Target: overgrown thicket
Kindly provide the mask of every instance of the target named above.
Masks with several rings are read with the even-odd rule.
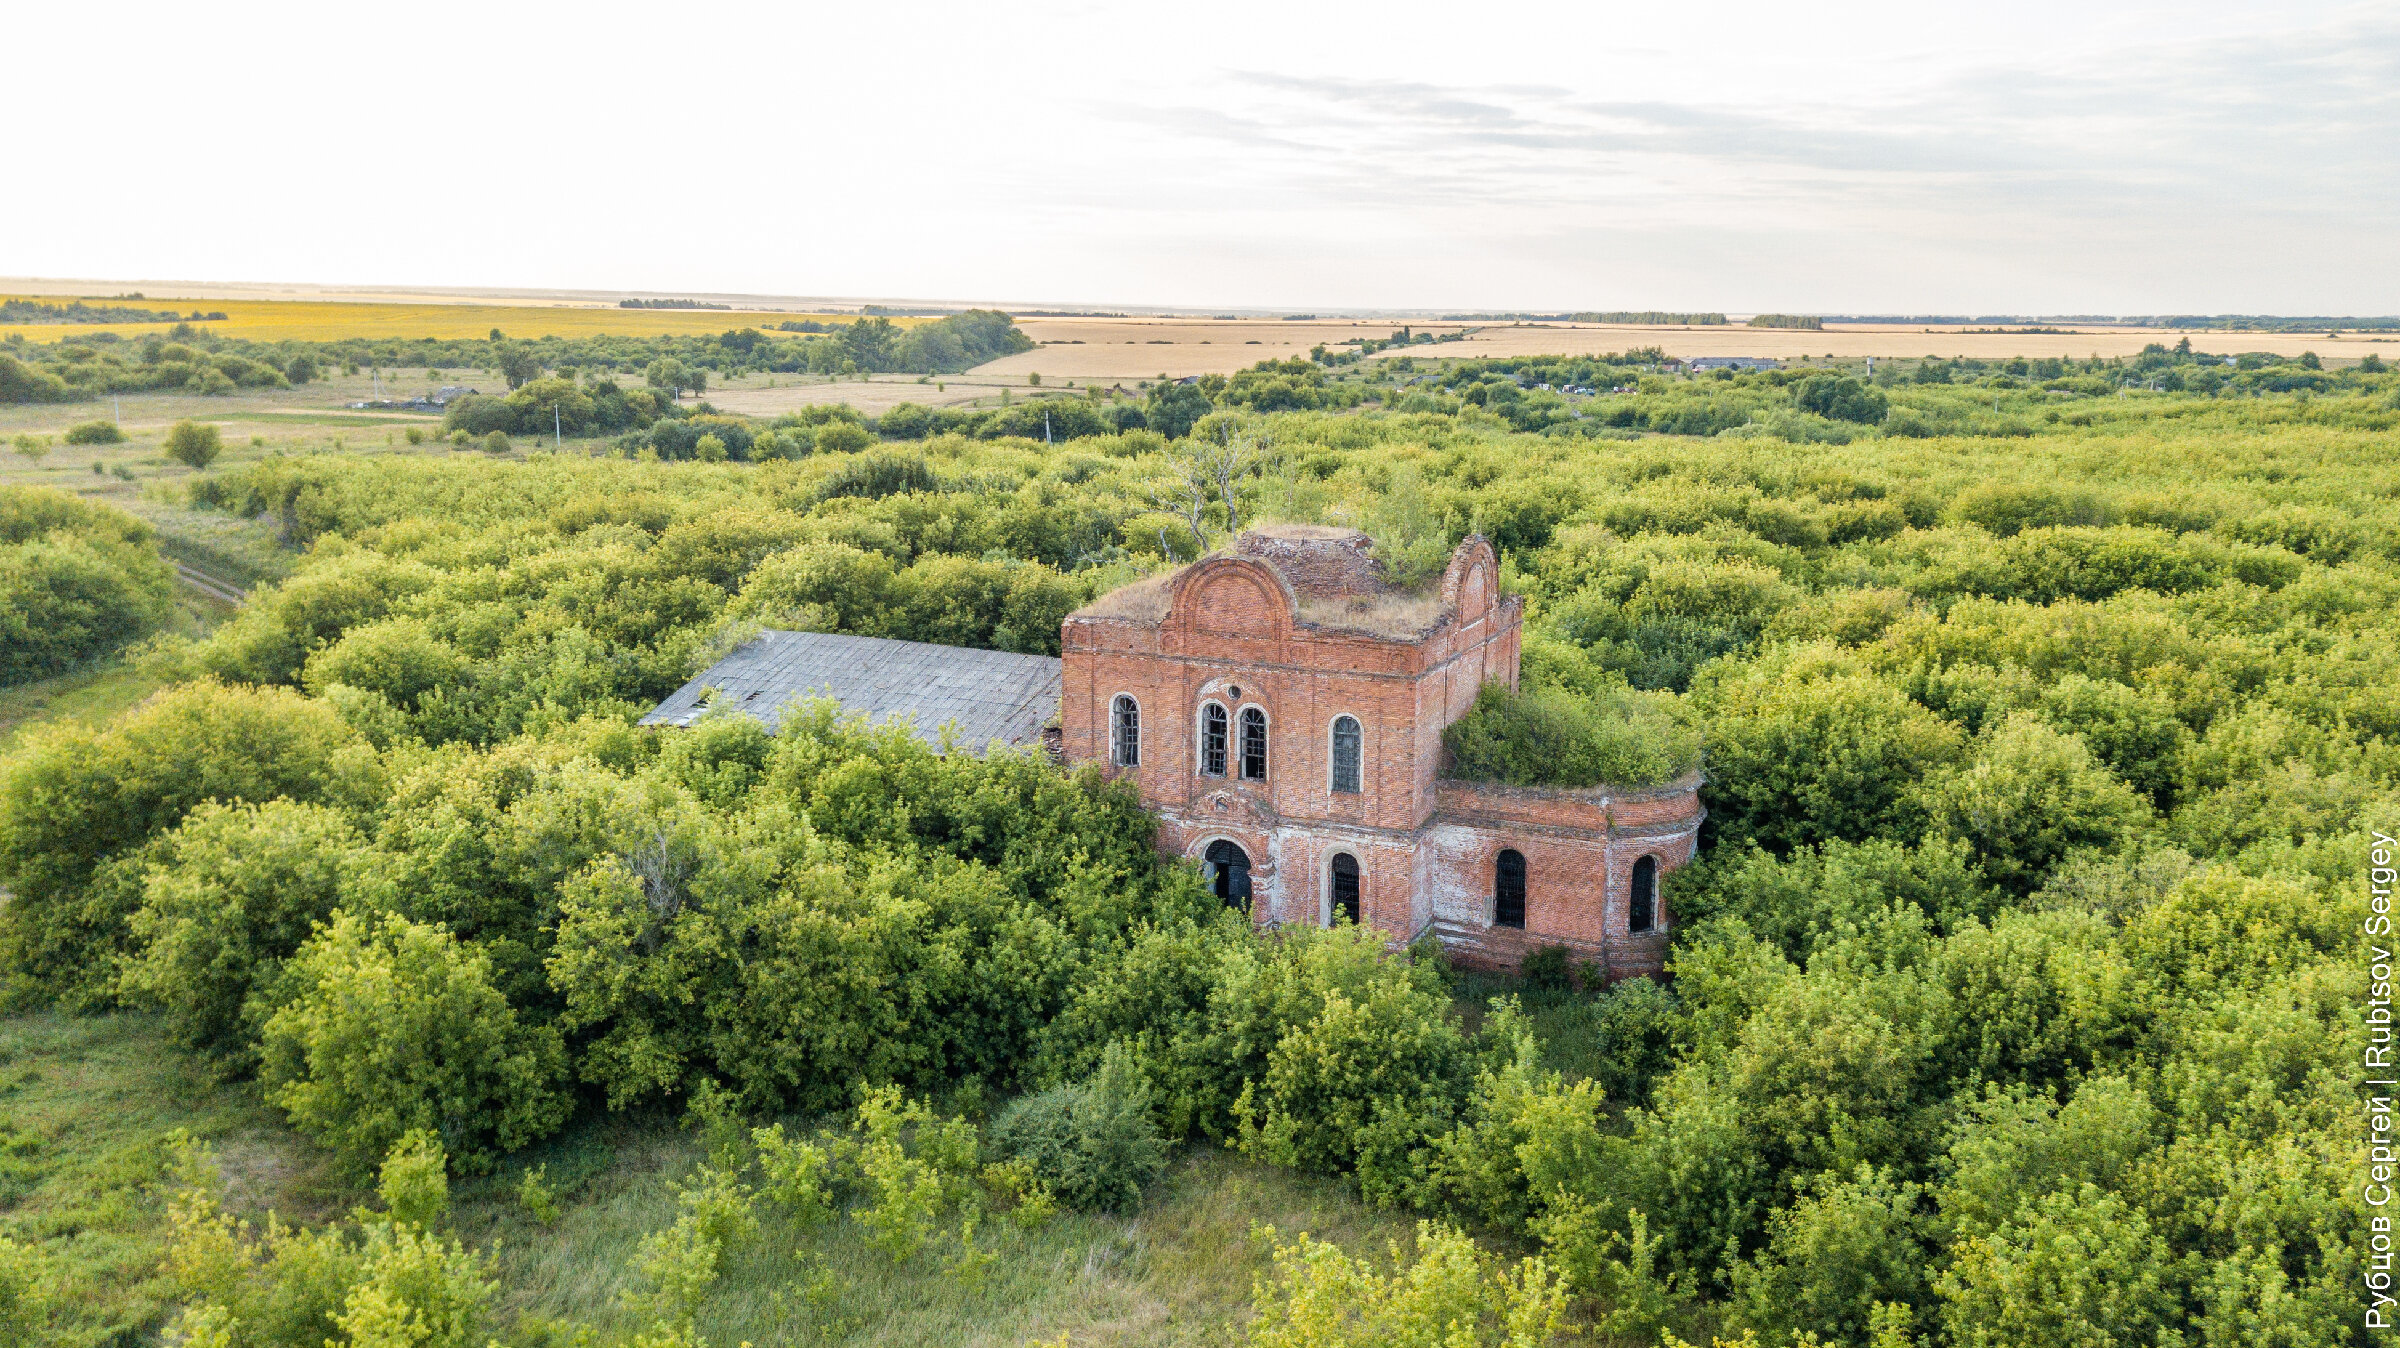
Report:
[[[172,609],[174,579],[149,526],[125,512],[47,488],[0,487],[0,685],[56,674],[119,648],[157,628]]]
[[[1402,1307],[1450,1286],[1486,1328],[1562,1304],[1627,1338],[1755,1328],[1763,1340],[1942,1345],[2354,1343],[2367,1231],[2357,1191],[2357,870],[2400,811],[2399,519],[2385,375],[2319,392],[2093,398],[2020,438],[1595,437],[1517,432],[1499,411],[1207,413],[1269,447],[1230,487],[1244,517],[1373,524],[1401,554],[1485,532],[1530,608],[1525,697],[1470,725],[1505,778],[1518,736],[1650,717],[1662,772],[1702,738],[1710,815],[1701,861],[1666,884],[1675,977],[1459,1022],[1441,969],[1350,931],[1257,937],[1149,849],[1147,819],[1122,792],[1011,754],[948,757],[817,709],[773,739],[732,718],[661,738],[629,723],[714,651],[767,624],[1044,650],[1067,607],[1199,545],[1159,503],[1182,449],[1142,430],[1055,446],[945,434],[906,447],[761,463],[285,457],[205,478],[203,501],[276,519],[307,558],[210,639],[153,657],[193,679],[111,726],[36,736],[0,779],[0,954],[19,1000],[156,1006],[177,1042],[242,1077],[362,1172],[420,1132],[472,1170],[585,1110],[717,1094],[752,1117],[944,1097],[1027,1096],[988,1135],[1055,1196],[1132,1202],[1090,1159],[1146,1155],[1127,1098],[1162,1139],[1219,1142],[1438,1217],[1404,1279],[1302,1241],[1284,1245],[1260,1330],[1299,1335],[1327,1305]],[[1454,1240],[1453,1227],[1509,1239],[1542,1261],[1506,1274]],[[1984,393],[1868,385],[1901,410]],[[937,1198],[952,1181],[886,1157],[896,1184]],[[926,1111],[899,1134],[937,1139],[949,1123]]]

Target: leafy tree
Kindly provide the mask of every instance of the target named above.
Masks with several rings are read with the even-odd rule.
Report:
[[[2018,714],[1994,730],[1972,763],[1930,777],[1921,792],[1922,808],[1935,827],[1967,845],[1979,871],[1995,886],[2018,895],[2029,894],[2070,851],[2086,847],[2110,848],[2134,836],[2150,820],[2149,806],[2096,762],[2080,738],[2059,733],[2033,714]]]
[[[129,920],[135,949],[122,978],[127,998],[163,1009],[169,1038],[238,1072],[250,1065],[259,1028],[274,1008],[274,989],[285,962],[348,895],[357,894],[368,868],[365,842],[342,814],[321,806],[279,800],[240,807],[206,802],[150,847],[140,909]]]
[[[0,682],[57,674],[112,651],[156,628],[172,610],[174,579],[148,527],[127,514],[46,488],[0,488]]]
[[[1888,411],[1888,400],[1881,390],[1850,376],[1819,374],[1804,379],[1793,389],[1793,403],[1798,409],[1834,420],[1872,425],[1883,421]]]
[[[69,428],[62,438],[65,443],[73,445],[92,445],[122,443],[125,437],[114,421],[96,419],[76,424]]]
[[[1194,385],[1162,378],[1151,385],[1144,410],[1146,426],[1172,441],[1188,435],[1199,420],[1216,409],[1207,393]]]
[[[514,391],[541,377],[542,364],[537,354],[521,342],[507,346],[500,354],[499,369],[509,388]]]
[[[1746,666],[1713,666],[1694,682],[1692,701],[1710,718],[1709,829],[1719,844],[1747,838],[1777,851],[1833,838],[1857,841],[1883,835],[1906,837],[1921,828],[1924,806],[1908,785],[1927,773],[1959,760],[1964,747],[1957,729],[1849,659],[1832,652],[1798,651]]]
[[[1932,1296],[1924,1275],[1927,1251],[1922,1236],[1921,1193],[1915,1184],[1895,1183],[1889,1172],[1863,1166],[1848,1180],[1830,1180],[1771,1219],[1768,1245],[1749,1261],[1734,1266],[1732,1282],[1740,1320],[1772,1336],[1813,1332],[1834,1341],[1865,1343],[1874,1331],[1878,1306],[1930,1308]]]
[[[170,690],[104,728],[68,727],[49,732],[7,761],[0,782],[0,873],[13,897],[0,912],[0,953],[17,995],[105,1001],[110,969],[128,948],[128,922],[142,901],[140,849],[205,801],[319,800],[336,789],[353,762],[343,752],[357,737],[330,709],[288,690],[239,688],[199,682]]]
[[[0,404],[48,403],[69,401],[83,395],[53,373],[25,363],[12,355],[0,353]]]
[[[1962,521],[1979,525],[1997,536],[2010,537],[2027,528],[2060,527],[2089,527],[2116,522],[2116,510],[2093,493],[2047,486],[1995,483],[1979,486],[1961,494],[1952,505],[1952,513]]]
[[[894,355],[900,340],[900,330],[886,318],[876,316],[858,319],[840,331],[839,341],[847,358],[861,371],[878,371],[893,368]]]
[[[663,393],[670,399],[680,396],[681,392],[692,387],[692,374],[682,361],[668,356],[651,362],[645,372],[646,381],[650,387]]]
[[[2083,1348],[2087,1345],[2151,1343],[2174,1323],[2176,1312],[2169,1280],[2170,1255],[2141,1212],[2130,1208],[2120,1197],[2085,1185],[2074,1191],[2029,1195],[2017,1215],[1988,1238],[1969,1239],[1955,1253],[1955,1263],[1941,1276],[1942,1320],[1952,1342],[1965,1348]]]
[[[222,443],[219,429],[215,425],[184,420],[171,427],[163,446],[169,457],[195,470],[205,470],[222,454]]]
[[[490,960],[435,925],[340,913],[294,956],[290,968],[290,999],[266,1021],[260,1049],[267,1099],[288,1113],[293,1123],[361,1172],[377,1162],[412,1129],[438,1135],[459,1167],[472,1173],[489,1170],[497,1151],[515,1150],[563,1124],[570,1104],[557,1087],[565,1065],[562,1045],[554,1028],[524,1024],[491,982]]]

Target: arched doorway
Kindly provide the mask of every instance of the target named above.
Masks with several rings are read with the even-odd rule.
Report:
[[[1214,893],[1229,906],[1248,912],[1251,899],[1250,860],[1244,850],[1229,840],[1220,839],[1209,846],[1204,855],[1209,882]]]
[[[1636,862],[1631,875],[1628,928],[1635,933],[1646,933],[1654,930],[1656,923],[1656,890],[1657,862],[1655,857],[1645,855]]]
[[[1330,887],[1329,924],[1346,921],[1355,926],[1361,923],[1361,892],[1359,863],[1349,853],[1336,853],[1330,861]]]

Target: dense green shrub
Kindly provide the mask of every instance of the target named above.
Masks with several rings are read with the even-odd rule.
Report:
[[[2089,527],[2113,523],[2118,513],[2095,493],[2038,485],[1995,483],[1973,488],[1957,497],[1951,509],[1960,520],[1981,526],[1997,536],[2007,537],[2029,528],[2060,527]]]
[[[559,1087],[567,1065],[559,1035],[552,1027],[524,1023],[491,981],[490,959],[435,925],[341,913],[291,959],[284,1003],[265,1021],[260,1042],[261,1078],[268,1099],[288,1114],[294,1126],[332,1150],[354,1173],[366,1173],[412,1130],[440,1136],[457,1166],[471,1173],[489,1169],[497,1152],[515,1149],[556,1129],[566,1118],[570,1103]]]
[[[819,493],[825,499],[852,497],[874,500],[902,493],[934,491],[938,484],[930,465],[921,455],[878,452],[855,456],[820,482]],[[828,444],[831,429],[819,437],[819,450],[831,452],[848,448]]]
[[[73,445],[96,445],[122,443],[125,437],[114,421],[96,419],[76,424],[68,429],[62,437],[65,443]]]
[[[63,402],[90,396],[87,392],[72,388],[55,373],[24,363],[11,354],[0,354],[0,404]]]
[[[276,986],[285,963],[343,901],[390,904],[373,896],[366,842],[339,811],[282,799],[238,807],[205,802],[145,850],[141,908],[129,920],[132,955],[121,978],[126,1000],[160,1009],[171,1041],[220,1061],[230,1074],[251,1067],[260,1028],[275,1008]]]
[[[287,691],[192,684],[165,692],[107,728],[61,727],[38,737],[8,759],[0,783],[0,875],[12,896],[0,910],[0,951],[14,996],[105,1001],[110,974],[128,941],[127,922],[142,900],[141,849],[203,802],[313,801],[341,791],[346,771],[363,767],[345,755],[357,738],[327,706]]]
[[[51,488],[0,487],[0,684],[55,674],[114,651],[157,628],[171,611],[174,579],[148,526],[114,508],[86,503]]]
[[[1698,740],[1688,727],[1639,694],[1624,689],[1595,701],[1557,687],[1533,687],[1517,693],[1500,684],[1487,684],[1466,716],[1445,730],[1442,742],[1451,756],[1452,776],[1529,787],[1651,786],[1673,780],[1698,766]]]
[[[2114,849],[2149,823],[2149,805],[2094,760],[2080,736],[2060,733],[2034,714],[2020,713],[1994,729],[1972,762],[1934,775],[1924,785],[1924,810],[1935,828],[1958,839],[1967,849],[1980,873],[1998,888],[2021,895],[2036,889],[2058,862],[2079,848]]]
[[[1855,378],[1839,375],[1812,375],[1793,388],[1793,404],[1799,409],[1831,420],[1872,425],[1885,420],[1889,403],[1882,392]]]
[[[1837,651],[1799,648],[1757,664],[1710,666],[1694,687],[1692,699],[1710,726],[1708,828],[1714,843],[1750,838],[1778,851],[1831,838],[1863,840],[1879,836],[1909,837],[1922,828],[1923,809],[1911,789],[1925,774],[1959,760],[1964,750],[1961,730]]]
[[[1058,1199],[1074,1207],[1126,1211],[1137,1205],[1143,1191],[1165,1166],[1168,1151],[1153,1122],[1151,1094],[1130,1052],[1114,1044],[1102,1056],[1098,1070],[1084,1083],[1057,1087],[1013,1101],[995,1118],[987,1140],[1001,1158],[1024,1162]]]

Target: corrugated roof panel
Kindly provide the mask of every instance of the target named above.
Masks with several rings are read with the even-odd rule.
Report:
[[[840,634],[770,631],[747,643],[684,686],[642,719],[641,725],[681,727],[695,723],[709,706],[742,711],[775,732],[787,704],[800,697],[825,696],[877,723],[896,717],[908,718],[918,739],[938,746],[943,725],[956,722],[959,743],[979,750],[996,740],[1013,746],[1038,742],[1042,726],[1058,712],[1062,663],[1056,658]]]

